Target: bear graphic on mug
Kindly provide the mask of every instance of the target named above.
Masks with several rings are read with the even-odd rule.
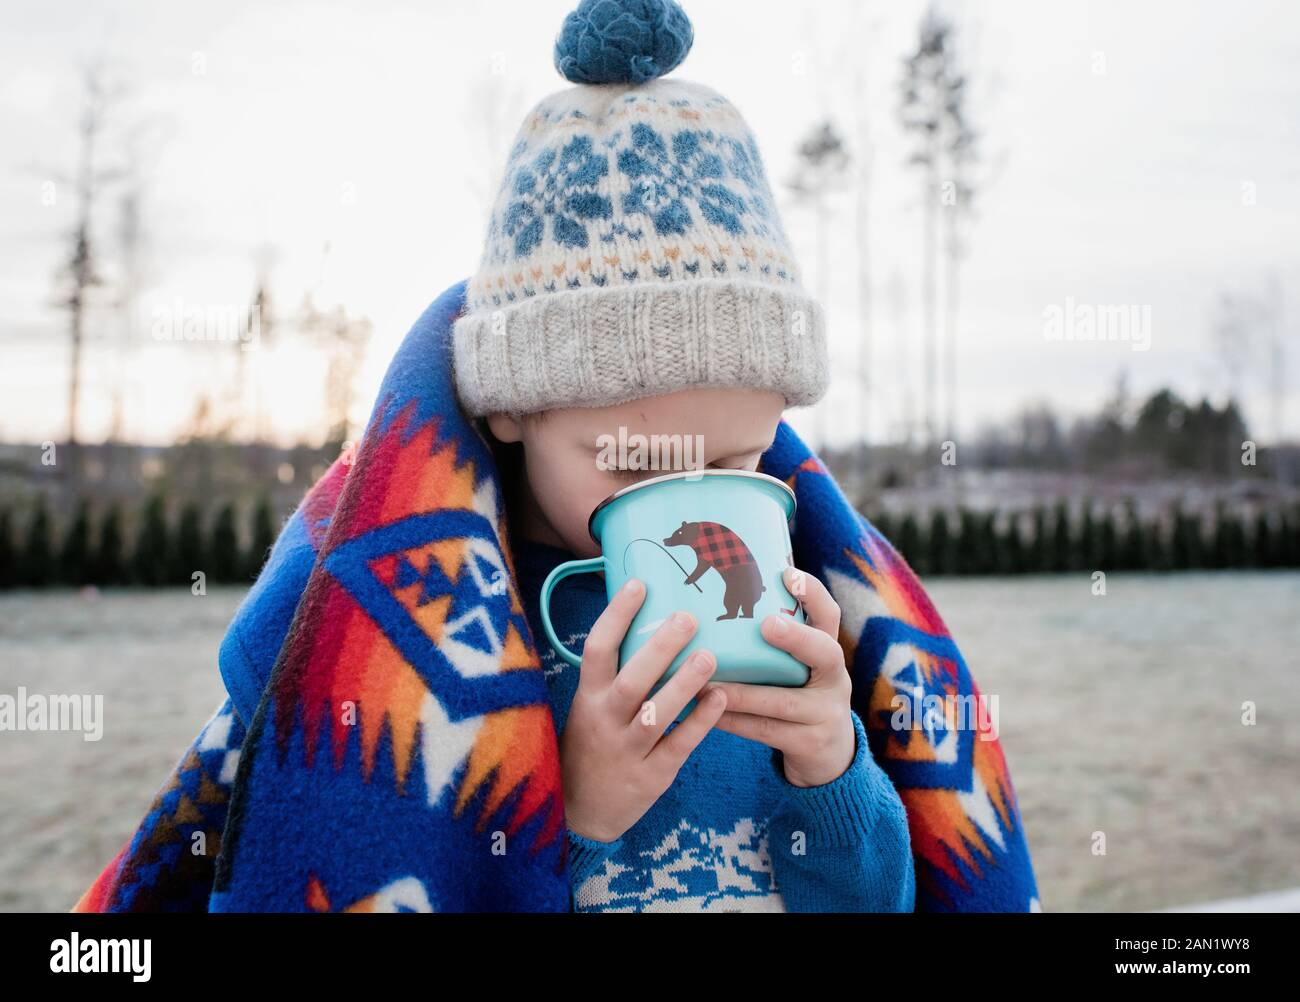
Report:
[[[726,585],[723,600],[725,611],[715,619],[752,618],[754,605],[766,589],[762,582],[761,573],[750,550],[735,532],[718,522],[683,522],[680,527],[662,541],[665,546],[689,545],[696,553],[697,565],[684,581],[687,585],[693,584],[712,567],[718,571]]]

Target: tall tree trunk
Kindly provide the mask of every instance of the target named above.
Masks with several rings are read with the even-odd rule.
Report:
[[[872,296],[871,292],[870,217],[869,195],[871,186],[870,135],[865,88],[865,67],[860,64],[859,75],[859,135],[858,174],[855,236],[857,255],[857,292],[859,319],[857,378],[859,394],[859,429],[864,450],[869,448],[871,425],[871,410],[874,405],[872,362],[873,349]],[[864,451],[859,488],[860,494],[866,483],[865,455]]]
[[[79,485],[82,469],[79,442],[79,405],[81,389],[81,369],[87,289],[97,281],[92,244],[93,204],[98,180],[95,169],[95,144],[103,113],[104,89],[96,68],[86,70],[84,104],[81,115],[79,156],[76,180],[77,216],[73,235],[74,245],[70,263],[71,291],[67,301],[70,321],[70,341],[67,446],[65,459],[70,485],[75,489]]]
[[[960,249],[958,245],[959,233],[959,205],[953,205],[946,217],[946,263],[945,300],[946,310],[944,336],[945,342],[945,375],[946,439],[955,442],[957,416],[956,363],[959,290],[958,286]]]
[[[78,287],[74,291],[70,306],[70,348],[67,434],[66,455],[65,460],[70,483],[75,487],[79,482],[81,469],[78,434],[78,416],[83,335],[83,291]]]
[[[816,194],[815,213],[817,224],[818,260],[818,297],[824,311],[829,311],[830,271],[830,256],[829,249],[830,223],[824,190],[819,189]],[[827,411],[826,400],[821,400],[815,407],[815,429],[818,451],[825,453],[827,446]]]
[[[925,187],[923,203],[924,227],[922,274],[925,417],[925,440],[922,446],[927,452],[936,440],[936,335],[937,207],[937,175],[934,151],[932,149],[925,175]]]

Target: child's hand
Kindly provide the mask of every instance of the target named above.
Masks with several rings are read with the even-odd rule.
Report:
[[[585,640],[580,679],[563,732],[560,749],[566,818],[569,829],[587,838],[607,842],[620,838],[672,784],[681,766],[713,726],[727,705],[720,691],[698,701],[694,710],[665,738],[664,732],[713,674],[717,660],[706,651],[697,651],[647,703],[647,695],[694,634],[697,623],[687,612],[683,626],[669,618],[619,672],[619,647],[645,595],[644,584],[634,579],[614,596]]]
[[[786,584],[793,594],[801,596],[808,623],[800,623],[779,613],[766,617],[761,627],[764,638],[811,668],[810,680],[802,688],[722,682],[709,686],[725,692],[727,708],[716,725],[719,729],[769,745],[783,752],[785,778],[793,785],[803,787],[823,785],[841,776],[853,761],[857,743],[850,711],[851,681],[838,638],[841,610],[825,586],[813,576],[788,566],[785,571]]]

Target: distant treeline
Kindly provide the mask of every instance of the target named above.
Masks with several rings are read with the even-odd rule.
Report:
[[[1163,387],[1138,404],[1127,402],[1122,391],[1096,414],[1066,422],[1045,403],[1024,407],[1010,422],[984,430],[977,438],[969,460],[985,469],[1076,470],[1094,472],[1133,468],[1149,473],[1190,473],[1229,478],[1263,474],[1264,456],[1257,456],[1254,465],[1242,465],[1243,447],[1252,435],[1234,400],[1216,408],[1207,398],[1197,403],[1186,402],[1174,391]]]
[[[0,588],[31,588],[92,585],[191,586],[195,572],[203,572],[205,583],[250,583],[261,569],[280,528],[268,497],[255,502],[242,533],[240,507],[233,501],[215,507],[208,518],[194,501],[183,505],[174,519],[170,517],[165,499],[155,493],[128,519],[122,505],[114,503],[97,508],[85,499],[78,504],[70,521],[57,530],[44,497],[38,496],[19,526],[13,508],[0,507]]]
[[[1300,508],[1265,511],[1246,518],[1221,503],[1212,517],[1201,518],[1178,507],[1158,519],[1141,519],[1131,503],[1120,518],[1108,508],[1098,511],[1094,505],[1084,504],[1081,516],[1072,519],[1068,505],[1063,502],[1050,511],[1044,507],[1017,513],[936,510],[921,519],[911,514],[898,518],[882,513],[868,518],[895,546],[917,573],[928,576],[975,574],[1011,574],[1080,571],[1175,571],[1179,570],[1300,567]]]
[[[1199,478],[1218,483],[1247,482],[1267,488],[1300,485],[1300,445],[1293,443],[1262,444],[1255,441],[1235,402],[1229,401],[1218,408],[1207,399],[1191,404],[1166,387],[1140,402],[1130,402],[1121,390],[1095,414],[1070,419],[1057,414],[1050,402],[1025,405],[1011,418],[955,440],[950,461],[969,471],[1022,471],[1038,475],[1073,473],[1103,479],[1149,483],[1160,480]],[[922,485],[933,476],[945,443],[884,444],[869,446],[859,442],[847,447],[823,447],[821,457],[843,485],[854,485],[867,507],[878,490]]]

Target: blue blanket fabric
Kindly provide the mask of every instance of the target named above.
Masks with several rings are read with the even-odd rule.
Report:
[[[445,291],[420,317],[392,361],[361,443],[332,466],[289,519],[220,647],[220,668],[229,696],[180,759],[135,832],[75,906],[78,911],[185,910],[238,911],[568,911],[570,891],[556,732],[534,638],[520,601],[502,494],[490,447],[455,403],[449,337],[466,295],[463,280]],[[894,549],[847,501],[822,463],[784,420],[759,469],[790,484],[799,502],[793,536],[795,565],[825,581],[843,610],[841,638],[854,681],[853,707],[866,729],[872,755],[893,782],[907,810],[919,911],[1039,911],[1036,885],[1008,767],[978,690],[955,643],[916,578]]]

